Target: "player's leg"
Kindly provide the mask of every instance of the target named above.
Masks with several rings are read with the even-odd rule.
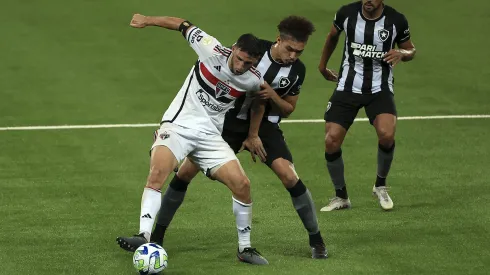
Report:
[[[162,199],[160,211],[158,215],[156,225],[151,236],[151,242],[152,242],[162,245],[165,233],[176,212],[184,200],[187,189],[188,186],[194,177],[198,174],[200,170],[199,166],[190,159],[186,158],[171,181]],[[236,153],[239,150],[243,141],[247,137],[245,132],[245,136],[241,133],[233,133],[225,129],[222,136],[225,140]]]
[[[324,118],[326,122],[325,129],[325,157],[327,164],[327,168],[335,189],[336,195],[327,206],[323,207],[320,211],[329,211],[350,208],[351,204],[347,192],[344,175],[344,162],[343,162],[341,146],[349,128],[352,124],[360,107],[359,99],[359,95],[349,92],[335,91],[330,100],[327,107]]]
[[[176,212],[179,208],[184,200],[188,185],[191,181],[200,171],[199,167],[189,159],[187,157],[180,167],[178,171],[174,176],[166,190],[162,199],[160,210],[158,214],[156,224],[151,236],[151,242],[153,242],[162,245],[165,233],[173,218]]]
[[[228,187],[232,193],[233,214],[235,215],[239,246],[237,254],[238,260],[253,264],[268,264],[267,260],[254,248],[251,247],[252,211],[252,201],[250,191],[250,182],[248,178],[245,174],[234,152],[221,136],[216,136],[208,135],[199,141],[199,150],[195,150],[190,157],[195,161],[206,174],[210,178],[220,181]]]
[[[121,248],[133,252],[141,245],[149,241],[155,219],[160,208],[161,200],[161,195],[160,191],[168,176],[177,165],[179,160],[183,158],[191,145],[181,145],[183,140],[174,127],[167,125],[161,128],[156,132],[155,141],[152,147],[150,163],[150,169],[146,185],[143,192],[141,203],[140,225],[139,234],[129,237],[119,237],[116,239]]]
[[[286,189],[290,194],[293,206],[298,214],[309,236],[309,244],[312,250],[312,257],[319,259],[327,258],[327,251],[319,229],[315,206],[310,192],[299,177],[295,170],[291,153],[286,143],[281,130],[277,125],[266,122],[262,122],[259,135],[264,145],[267,155],[265,164],[269,166],[273,172],[277,175]]]
[[[390,170],[394,155],[395,145],[395,136],[397,116],[396,107],[392,93],[388,91],[382,91],[375,95],[369,105],[366,106],[366,113],[370,120],[371,124],[375,127],[378,138],[377,171],[376,182],[372,193],[378,197],[381,207],[386,210],[389,210],[393,208],[393,202],[387,191],[386,183],[386,179]]]

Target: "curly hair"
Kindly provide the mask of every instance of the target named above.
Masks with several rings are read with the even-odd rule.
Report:
[[[306,42],[311,34],[316,30],[312,22],[304,17],[296,16],[292,15],[285,18],[281,21],[277,27],[280,34],[282,38],[286,38],[288,36],[300,42]]]

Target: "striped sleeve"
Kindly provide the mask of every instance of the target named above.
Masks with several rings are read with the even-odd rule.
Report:
[[[216,54],[218,52],[214,49],[221,47],[220,42],[214,37],[208,34],[201,29],[195,26],[191,26],[187,32],[185,37],[192,49],[196,52],[200,59],[200,60],[204,60]]]
[[[397,35],[395,39],[395,41],[399,44],[407,41],[410,40],[410,31],[407,19],[406,18],[404,15],[400,14],[400,16],[398,20],[397,19],[397,23],[395,26],[397,30]]]

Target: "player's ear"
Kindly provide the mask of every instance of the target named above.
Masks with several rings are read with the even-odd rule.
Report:
[[[280,44],[281,40],[281,38],[280,34],[278,35],[277,36],[276,40],[277,44]]]

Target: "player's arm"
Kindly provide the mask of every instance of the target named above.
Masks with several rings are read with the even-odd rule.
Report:
[[[136,28],[144,28],[148,26],[156,26],[161,27],[166,29],[178,31],[182,24],[183,23],[188,21],[184,19],[175,17],[163,16],[146,16],[139,14],[134,14],[129,26]],[[191,25],[189,22],[189,28]]]
[[[333,81],[338,81],[338,74],[332,70],[327,68],[328,63],[332,55],[335,50],[339,40],[340,35],[344,28],[344,22],[347,18],[345,5],[339,9],[336,14],[332,25],[326,39],[325,44],[324,44],[320,61],[318,68],[320,72],[326,80]]]
[[[392,66],[394,66],[401,61],[407,62],[411,60],[415,57],[416,51],[415,47],[411,40],[411,36],[409,27],[407,19],[401,14],[399,19],[395,26],[398,32],[397,36],[395,37],[395,41],[398,45],[398,49],[392,49],[384,56],[383,60]]]
[[[202,60],[208,58],[216,53],[216,47],[220,45],[219,41],[194,25],[185,19],[175,17],[163,16],[146,16],[139,14],[134,14],[129,26],[136,28],[143,28],[147,26],[156,26],[171,30],[180,31],[189,44]]]
[[[259,156],[262,162],[265,162],[267,154],[264,148],[261,140],[259,134],[260,125],[264,116],[265,110],[266,101],[262,100],[259,98],[255,98],[252,103],[250,110],[250,123],[248,135],[247,139],[244,141],[240,150],[241,152],[245,147],[250,151],[253,161],[256,162],[255,155]]]

